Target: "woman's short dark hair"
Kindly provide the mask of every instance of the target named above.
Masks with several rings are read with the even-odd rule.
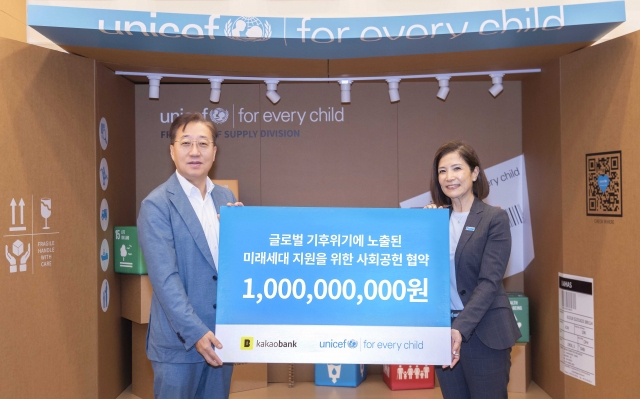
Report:
[[[214,147],[216,144],[215,142],[218,135],[217,129],[212,122],[206,120],[202,114],[197,112],[191,113],[185,113],[181,115],[174,119],[170,127],[169,133],[169,137],[172,145],[175,141],[177,136],[178,131],[185,129],[187,125],[194,122],[197,123],[201,123],[207,127],[211,131],[213,143],[214,141]]]
[[[431,194],[433,202],[438,206],[445,206],[451,204],[451,199],[444,194],[438,180],[438,169],[439,163],[442,157],[450,153],[455,152],[465,161],[472,171],[478,166],[479,172],[478,176],[472,187],[473,194],[481,200],[486,198],[489,194],[490,188],[485,174],[475,150],[467,143],[461,140],[453,140],[442,145],[436,152],[433,163],[431,181]]]

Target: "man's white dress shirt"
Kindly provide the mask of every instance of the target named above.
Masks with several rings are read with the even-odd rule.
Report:
[[[200,222],[204,232],[206,240],[210,249],[216,269],[218,268],[219,240],[219,221],[211,193],[214,187],[214,185],[208,177],[206,180],[206,194],[204,199],[199,189],[176,171],[176,175],[196,214]]]

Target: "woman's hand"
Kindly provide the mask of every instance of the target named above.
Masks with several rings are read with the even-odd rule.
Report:
[[[451,207],[449,206],[451,205],[441,206],[437,206],[436,204],[432,203],[425,206],[423,207],[426,209],[443,209]]]
[[[450,367],[454,367],[458,362],[460,358],[461,342],[462,344],[462,337],[459,331],[455,329],[451,329],[452,353],[452,360],[450,366],[442,365],[443,369]]]

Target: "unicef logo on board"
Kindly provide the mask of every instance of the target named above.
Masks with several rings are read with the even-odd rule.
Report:
[[[229,19],[225,26],[225,36],[233,40],[246,41],[250,41],[254,42],[259,41],[266,41],[271,37],[272,31],[270,24],[266,20],[264,23],[259,19],[255,17],[246,17],[242,16],[233,21]]]
[[[209,115],[212,122],[216,123],[217,124],[221,124],[227,121],[229,114],[227,110],[221,108],[217,108],[215,109],[210,111]]]
[[[349,340],[347,344],[349,348],[354,349],[358,346],[358,342],[357,341],[352,339],[353,340]]]

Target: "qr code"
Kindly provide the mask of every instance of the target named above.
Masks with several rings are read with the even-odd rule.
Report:
[[[586,161],[587,195],[587,216],[609,216],[622,217],[622,174],[621,151],[613,151],[613,152],[586,154]]]

